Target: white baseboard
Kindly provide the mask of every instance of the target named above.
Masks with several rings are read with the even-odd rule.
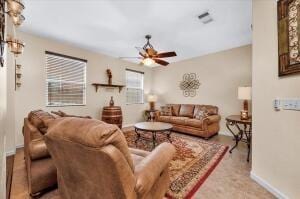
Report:
[[[10,150],[12,151],[7,151],[6,153],[6,157],[13,155],[17,154],[16,153],[16,150]]]
[[[255,174],[254,174],[251,170],[250,177],[259,184],[266,189],[276,197],[280,199],[287,199],[289,198],[277,189],[275,188],[263,179]]]
[[[23,148],[24,146],[22,143],[21,145],[17,145],[14,150],[11,150],[6,152],[6,156],[9,156],[17,154],[16,153],[16,149]]]
[[[16,148],[17,149],[25,147],[24,146],[24,144],[19,144],[21,145],[17,145]]]
[[[226,131],[219,131],[219,134],[222,135],[229,136],[233,137],[233,136],[230,132]]]
[[[135,125],[133,124],[125,124],[125,126],[124,124],[122,128],[131,127]]]

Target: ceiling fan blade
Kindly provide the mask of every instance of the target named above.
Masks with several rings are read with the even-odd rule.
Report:
[[[167,66],[169,63],[163,60],[159,59],[153,59],[156,63],[164,66]]]
[[[139,52],[140,55],[144,57],[148,56],[147,55],[147,53],[143,48],[139,47],[135,47]]]
[[[165,52],[157,54],[155,57],[160,58],[170,57],[177,56],[176,52],[172,51],[174,52]]]

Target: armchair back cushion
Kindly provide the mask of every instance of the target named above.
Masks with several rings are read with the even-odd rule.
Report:
[[[108,124],[97,120],[78,118],[70,118],[66,117],[56,119],[49,127],[45,139],[46,143],[57,169],[58,182],[58,186],[61,197],[65,199],[94,198],[104,198],[111,199],[118,198],[122,199],[131,198],[136,198],[136,193],[134,189],[136,181],[134,174],[133,162],[124,136],[117,126]]]
[[[92,119],[79,118],[71,117],[61,117],[63,118],[58,118],[50,125],[47,133],[46,138],[51,137],[58,137],[56,138],[67,140],[71,142],[78,143],[88,147],[99,148],[108,145],[112,145],[118,149],[124,156],[131,169],[134,170],[132,160],[129,152],[127,143],[123,134],[121,130],[117,126],[106,123],[98,120]]]

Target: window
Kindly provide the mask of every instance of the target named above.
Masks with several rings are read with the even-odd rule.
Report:
[[[126,100],[127,104],[139,104],[144,103],[144,73],[142,72],[126,69],[126,89],[127,87],[126,94]]]
[[[87,61],[80,59],[46,51],[46,88],[47,106],[66,106],[81,105],[85,105],[86,101],[86,65]]]

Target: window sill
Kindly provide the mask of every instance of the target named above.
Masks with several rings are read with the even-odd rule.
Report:
[[[142,105],[146,103],[129,103],[131,104],[126,103],[126,105]]]
[[[75,105],[46,105],[46,107],[64,107],[77,106],[86,106],[86,104],[79,105],[73,104]]]

